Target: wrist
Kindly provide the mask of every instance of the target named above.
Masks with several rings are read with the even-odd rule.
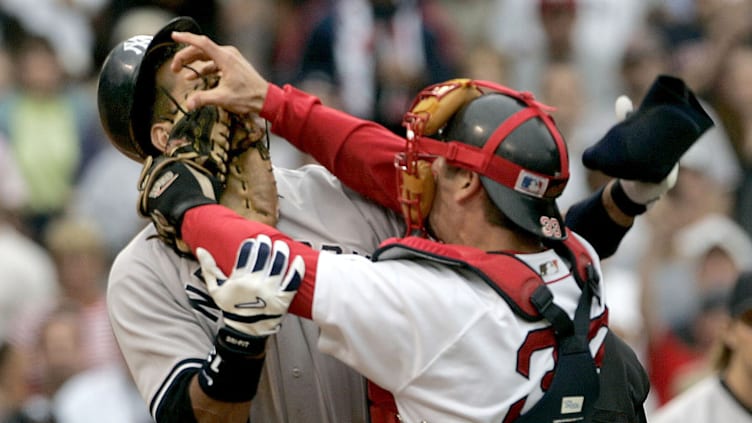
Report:
[[[215,346],[226,354],[239,357],[248,358],[262,358],[265,354],[265,347],[268,336],[256,336],[244,333],[228,326],[223,326],[219,331],[215,339]]]
[[[210,354],[199,373],[198,380],[199,385],[206,395],[218,401],[229,402],[243,402],[250,401],[255,396],[258,384],[261,377],[265,355],[265,345],[268,337],[256,337],[240,333],[232,328],[222,327],[215,339],[214,349]]]
[[[610,191],[611,199],[618,209],[628,216],[636,216],[645,213],[647,210],[647,204],[638,202],[628,195],[624,188],[624,181],[619,178],[612,186]]]

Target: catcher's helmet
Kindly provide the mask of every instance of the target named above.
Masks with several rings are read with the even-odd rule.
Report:
[[[566,237],[560,212],[556,204],[556,199],[564,189],[569,175],[567,149],[560,134],[550,118],[540,107],[545,107],[534,101],[529,93],[505,92],[492,92],[478,97],[467,103],[451,118],[440,132],[440,138],[445,141],[456,141],[487,151],[488,147],[496,145],[493,152],[498,163],[490,162],[485,171],[481,171],[481,181],[493,203],[513,222],[525,230],[547,239],[560,240]]]
[[[121,42],[112,49],[104,62],[99,76],[97,97],[100,120],[104,129],[113,145],[131,159],[141,162],[149,155],[157,155],[161,153],[152,145],[150,137],[151,115],[154,99],[155,83],[155,75],[157,68],[174,54],[177,45],[170,36],[173,31],[201,33],[199,25],[190,17],[178,17],[173,19],[153,36],[145,35],[138,35]]]

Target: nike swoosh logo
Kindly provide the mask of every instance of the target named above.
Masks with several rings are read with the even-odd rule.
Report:
[[[265,308],[266,304],[265,300],[257,296],[256,301],[250,302],[237,303],[234,308],[244,309],[248,309]]]
[[[179,175],[170,171],[161,177],[155,182],[153,187],[149,194],[149,198],[157,198],[177,179]]]

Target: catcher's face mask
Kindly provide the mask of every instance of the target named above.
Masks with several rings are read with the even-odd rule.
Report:
[[[404,116],[403,124],[407,129],[405,152],[396,156],[395,163],[398,174],[400,200],[407,226],[408,235],[426,235],[425,220],[431,209],[435,190],[433,175],[430,168],[431,159],[440,156],[446,158],[448,164],[476,172],[482,176],[486,190],[494,203],[514,221],[517,213],[513,205],[508,209],[499,205],[498,190],[511,191],[513,195],[507,203],[516,203],[518,197],[526,214],[532,215],[535,220],[551,214],[556,220],[560,218],[554,199],[560,195],[568,179],[568,158],[564,141],[548,112],[554,109],[537,102],[530,93],[518,92],[491,82],[466,79],[455,79],[427,87],[415,98],[408,113]],[[430,136],[438,135],[446,139],[441,129],[465,106],[487,93],[485,89],[511,98],[513,109],[507,118],[499,118],[502,122],[476,127],[470,126],[469,132],[481,132],[483,140],[457,139],[439,140]],[[497,152],[498,147],[514,132],[525,123],[537,118],[543,127],[543,143],[553,152],[544,164],[549,168],[555,167],[556,171],[541,171],[515,157],[504,157]],[[520,224],[523,228],[546,237],[539,232],[540,223],[535,226]],[[550,237],[555,238],[562,236],[560,232]],[[466,138],[478,137],[471,133]],[[531,145],[530,149],[538,149]]]

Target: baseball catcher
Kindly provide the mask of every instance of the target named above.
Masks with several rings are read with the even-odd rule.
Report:
[[[178,75],[170,75],[167,62],[181,45],[174,43],[169,36],[174,31],[199,31],[198,25],[191,19],[183,17],[174,20],[153,37],[145,36],[134,37],[125,42],[122,49],[113,51],[102,68],[98,90],[100,116],[105,130],[115,146],[128,157],[144,164],[144,169],[138,182],[139,196],[138,213],[151,219],[157,229],[158,237],[182,255],[190,255],[190,251],[180,240],[178,227],[160,215],[149,215],[145,206],[148,197],[157,193],[172,182],[167,178],[156,180],[150,176],[169,164],[178,161],[188,164],[193,171],[212,176],[217,180],[220,203],[233,209],[244,217],[274,226],[277,220],[277,193],[270,160],[267,131],[260,118],[232,113],[216,106],[205,106],[187,113],[181,102],[190,91],[210,89],[218,84],[219,74],[206,75],[200,69],[188,67]],[[177,79],[160,85],[156,76],[164,76],[162,80]]]

